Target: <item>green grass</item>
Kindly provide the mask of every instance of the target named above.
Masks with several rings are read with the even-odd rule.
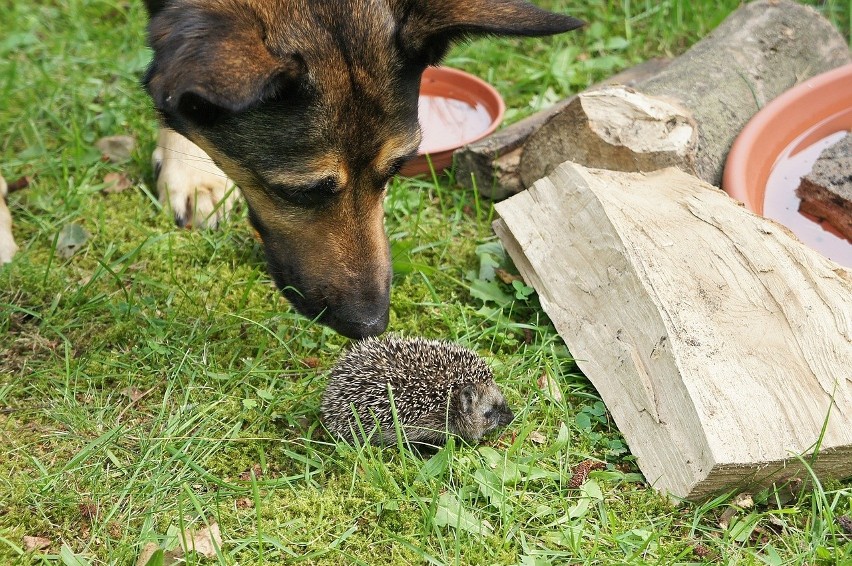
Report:
[[[331,444],[316,423],[325,373],[347,341],[295,314],[273,287],[242,210],[216,232],[179,230],[156,204],[149,162],[156,119],[137,81],[151,54],[143,45],[145,15],[140,3],[114,0],[13,0],[0,5],[0,167],[7,180],[32,174],[34,186],[9,198],[21,253],[0,274],[0,564],[132,564],[148,541],[171,547],[175,532],[216,522],[224,543],[215,561],[227,564],[297,563],[324,564],[660,564],[704,562],[724,564],[851,564],[852,545],[836,518],[852,514],[852,483],[812,484],[783,499],[759,498],[755,507],[738,511],[726,529],[718,519],[734,503],[729,495],[700,506],[674,506],[648,487],[593,388],[578,370],[534,296],[514,299],[512,287],[482,286],[479,269],[503,258],[490,229],[492,207],[444,177],[433,182],[398,180],[392,184],[386,206],[396,270],[390,331],[458,340],[488,357],[518,417],[507,433],[476,448],[452,444],[427,461],[399,449],[357,449]],[[718,24],[739,2],[541,2],[592,22],[585,32],[542,40],[480,40],[455,48],[448,62],[492,81],[507,98],[510,122],[623,68],[650,57],[678,54]],[[133,134],[141,145],[129,165],[103,164],[92,142],[110,134]],[[75,222],[91,235],[82,250],[68,261],[53,254],[59,230]],[[134,188],[118,195],[101,194],[103,175],[124,170],[135,180]],[[572,469],[588,458],[607,462],[581,489],[570,488]],[[851,36],[849,2],[830,2],[820,7],[846,36]],[[21,552],[24,535],[50,538],[45,554]],[[558,385],[559,393],[542,391],[537,382],[545,375]],[[190,554],[188,563],[206,562]]]

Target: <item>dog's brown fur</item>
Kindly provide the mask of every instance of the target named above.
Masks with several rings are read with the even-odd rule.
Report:
[[[151,18],[148,36],[155,55],[144,84],[166,124],[195,142],[239,185],[248,204],[251,221],[262,237],[271,275],[298,310],[350,337],[360,337],[382,333],[388,322],[391,265],[383,221],[382,202],[386,183],[417,150],[420,140],[417,110],[420,77],[426,66],[437,63],[454,40],[472,34],[548,35],[580,27],[581,21],[550,13],[521,0],[147,0]]]

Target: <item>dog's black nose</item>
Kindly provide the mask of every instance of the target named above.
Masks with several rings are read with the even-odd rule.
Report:
[[[383,312],[377,316],[369,311],[355,312],[351,312],[355,309],[348,309],[346,314],[341,313],[326,320],[321,321],[326,324],[342,335],[352,339],[361,339],[373,336],[377,336],[385,331],[389,322],[389,308],[385,308]]]

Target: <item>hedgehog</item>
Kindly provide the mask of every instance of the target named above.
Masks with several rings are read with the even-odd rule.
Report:
[[[486,433],[510,423],[514,417],[484,360],[470,350],[448,341],[389,336],[384,338],[369,338],[356,343],[338,362],[331,372],[321,407],[323,422],[333,435],[348,442],[363,438],[361,431],[376,445],[395,443],[397,429],[394,422],[394,412],[408,442],[420,448],[436,448],[445,444],[448,433],[472,443],[479,441]]]

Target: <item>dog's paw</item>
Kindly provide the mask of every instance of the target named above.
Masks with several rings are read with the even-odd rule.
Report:
[[[11,261],[18,249],[13,237],[12,230],[12,222],[11,215],[6,204],[5,199],[7,192],[7,185],[3,177],[0,175],[0,264],[7,263]]]
[[[240,197],[239,191],[232,182],[212,161],[202,149],[183,136],[167,128],[160,128],[157,147],[152,156],[155,171],[160,202],[172,211],[177,225],[204,228],[215,228],[228,214]]]

